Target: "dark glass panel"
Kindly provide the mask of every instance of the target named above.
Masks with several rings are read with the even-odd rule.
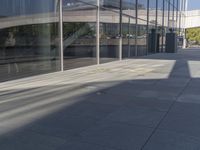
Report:
[[[147,0],[138,0],[138,18],[142,19],[146,21],[147,21],[147,8],[148,10],[147,5]]]
[[[52,0],[39,1],[41,0],[1,0],[0,11],[0,55],[0,81],[2,81],[24,77],[28,76],[60,70],[59,39],[58,30],[59,32],[58,21],[58,7],[57,9],[58,4]]]
[[[156,0],[149,0],[149,21],[152,27],[153,26],[156,24]]]
[[[123,9],[122,13],[128,15],[132,17],[136,17],[136,0],[125,0],[124,2],[123,0],[122,7],[122,11]]]
[[[120,0],[100,0],[100,3],[101,7],[106,8],[112,10],[119,10],[120,8]]]
[[[70,2],[68,1],[70,0],[63,0],[63,33],[64,37],[63,41],[64,49],[64,69],[69,69],[74,68],[91,65],[96,64],[96,7],[92,5],[78,1],[74,0]]]
[[[137,54],[138,56],[142,56],[147,54],[147,22],[143,20],[139,19],[138,20],[138,25],[137,29],[138,27],[137,36]]]
[[[122,15],[122,56],[123,58],[127,58],[130,57],[130,42],[129,40],[132,35],[130,33],[130,17],[124,15],[123,17]]]
[[[122,54],[123,58],[128,58],[136,56],[135,41],[136,35],[135,37],[136,31],[136,26],[135,22],[136,23],[134,18],[129,17],[125,16],[123,16],[123,28],[122,32],[123,38],[122,43],[123,45],[122,50]]]
[[[119,44],[120,40],[119,31],[120,28],[119,23],[119,13],[118,13],[105,9],[102,8],[100,12],[100,62],[103,63],[112,61],[120,59],[119,58]]]

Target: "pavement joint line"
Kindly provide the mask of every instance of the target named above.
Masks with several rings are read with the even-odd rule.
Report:
[[[188,87],[190,82],[191,82],[192,79],[190,77],[190,79],[185,86],[180,92],[177,96],[176,98],[170,106],[168,110],[163,117],[159,122],[155,128],[147,139],[146,141],[142,146],[140,150],[144,150],[145,147],[148,143],[152,137],[156,132],[159,128],[159,127],[163,121],[167,116],[171,110],[173,106],[174,106],[178,99],[183,93],[187,87]]]

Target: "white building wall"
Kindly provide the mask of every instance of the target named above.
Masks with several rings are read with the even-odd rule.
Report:
[[[192,11],[187,11],[186,14],[186,20],[184,26],[184,28],[189,28],[200,27],[200,10],[194,10]]]

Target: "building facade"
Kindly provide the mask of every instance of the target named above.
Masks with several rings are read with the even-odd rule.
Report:
[[[184,13],[186,5],[185,0],[1,0],[0,11],[0,81],[4,81],[29,76],[46,73],[59,71],[108,62],[129,58],[133,58],[154,53],[165,52],[165,36],[167,32],[172,31],[178,34],[183,34]],[[152,41],[152,34],[156,34],[156,38]]]

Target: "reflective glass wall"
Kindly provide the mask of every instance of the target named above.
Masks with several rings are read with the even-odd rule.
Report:
[[[182,26],[184,22],[184,16],[185,0],[43,0],[1,0],[0,11],[0,81],[4,81],[28,76],[64,70],[86,66],[129,58],[137,57],[158,52],[165,52],[165,35],[169,32],[174,32],[180,35],[184,35],[184,30]]]
[[[96,64],[96,27],[97,17],[96,19],[97,11],[97,6],[95,5],[95,1],[88,1],[68,0],[63,0],[62,4],[63,14],[63,44],[64,62],[63,60],[64,66],[64,70],[86,66]]]
[[[59,36],[59,28],[58,23],[59,19],[58,14],[58,2],[54,0],[48,0],[42,1],[36,0],[1,0],[0,11],[0,81],[4,81],[38,74],[56,71],[60,69]]]
[[[163,35],[163,41],[162,52],[165,52],[165,46],[166,48],[165,42],[166,44],[166,34],[169,30],[169,25],[168,27],[169,21],[169,8],[168,10],[169,6],[168,7],[169,3],[167,0],[164,0],[164,11],[163,26],[163,30],[164,28]]]
[[[147,54],[148,45],[147,41],[148,35],[148,18],[149,20],[148,13],[148,0],[138,0],[137,5],[137,35],[136,39],[137,45],[137,56],[142,56]]]
[[[164,17],[163,6],[164,8],[163,0],[158,0],[157,3],[157,38],[158,38],[157,40],[158,44],[157,42],[158,47],[157,52],[162,52],[163,50],[163,42],[165,34],[164,31]]]
[[[124,58],[128,58],[135,57],[137,55],[136,52],[136,0],[127,0],[126,2],[122,3],[122,57]]]
[[[103,63],[112,61],[119,60],[120,50],[120,1],[118,0],[115,1],[111,0],[101,0],[100,3],[100,7],[99,11],[100,16],[99,25],[99,38],[100,44],[99,42],[100,53],[99,51],[100,59],[100,63]]]

